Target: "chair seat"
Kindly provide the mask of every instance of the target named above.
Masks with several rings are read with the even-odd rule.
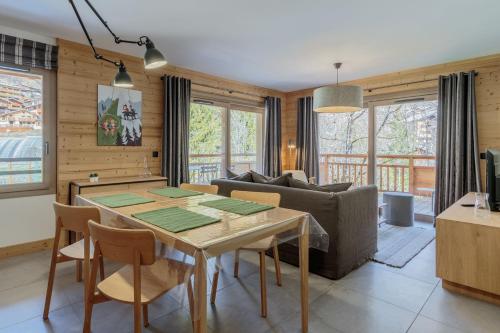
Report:
[[[246,250],[257,251],[264,251],[270,248],[275,245],[274,244],[275,238],[272,236],[266,238],[244,246],[240,249]]]
[[[169,259],[158,259],[153,265],[147,266],[141,266],[141,303],[146,304],[151,302],[169,290],[185,282],[191,276],[193,266],[177,261]],[[134,290],[133,265],[127,265],[122,268],[98,284],[97,287],[99,291],[109,298],[123,302],[130,303],[134,303]]]
[[[71,258],[81,260],[85,259],[84,258],[84,240],[82,239],[70,245],[60,249],[59,252],[65,256]],[[94,258],[93,257],[94,251],[94,247],[91,240],[90,245],[90,259]]]

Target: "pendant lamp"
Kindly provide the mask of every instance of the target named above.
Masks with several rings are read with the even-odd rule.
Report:
[[[360,86],[344,85],[339,85],[338,80],[338,72],[342,64],[343,63],[335,63],[334,65],[337,71],[337,81],[336,85],[331,85],[318,88],[313,91],[313,109],[315,112],[326,113],[342,113],[359,111],[363,106],[363,90]]]

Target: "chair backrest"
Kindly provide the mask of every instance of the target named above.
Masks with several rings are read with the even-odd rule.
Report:
[[[153,232],[149,230],[135,229],[120,229],[106,226],[90,221],[89,224],[90,234],[97,249],[97,246],[102,256],[121,263],[130,264],[134,264],[134,260],[137,253],[140,255],[140,265],[152,265],[155,261],[155,236]]]
[[[96,207],[84,207],[70,206],[54,202],[53,205],[54,210],[56,219],[56,223],[61,223],[61,226],[65,229],[76,232],[80,232],[87,236],[89,231],[88,226],[88,221],[92,220],[100,224],[100,210]]]
[[[232,198],[244,200],[251,201],[263,204],[271,205],[275,207],[279,207],[281,196],[279,193],[260,192],[244,191],[234,190],[230,193]]]
[[[217,194],[218,192],[218,186],[216,185],[196,184],[183,183],[179,185],[181,189],[194,191],[201,192],[209,194]]]
[[[290,173],[292,174],[292,178],[308,183],[308,179],[304,171],[302,170],[283,170],[282,174]]]

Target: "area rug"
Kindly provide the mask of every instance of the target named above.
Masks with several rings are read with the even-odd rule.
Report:
[[[373,261],[385,264],[392,267],[401,268],[403,267],[432,241],[435,239],[435,233],[434,229],[430,229],[418,227],[399,227],[383,223],[379,226],[378,235],[378,251],[374,256]]]

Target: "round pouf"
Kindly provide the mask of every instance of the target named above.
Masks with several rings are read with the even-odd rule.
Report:
[[[387,204],[386,208],[383,215],[386,223],[393,225],[400,226],[413,226],[414,216],[414,199],[413,195],[409,193],[399,192],[383,192],[383,202]]]

